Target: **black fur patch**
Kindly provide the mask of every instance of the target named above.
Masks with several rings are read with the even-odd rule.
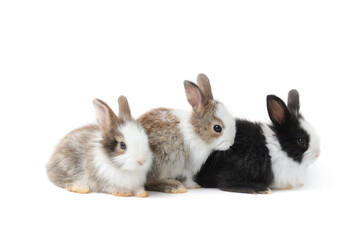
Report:
[[[288,156],[292,158],[296,161],[300,163],[302,162],[302,157],[306,150],[307,150],[309,145],[310,137],[306,131],[301,128],[299,120],[302,117],[298,118],[295,115],[291,114],[291,117],[281,126],[271,127],[279,141],[281,146],[282,150],[287,153]],[[299,144],[298,141],[300,138],[304,140],[304,144]]]
[[[227,191],[250,193],[254,193],[266,191],[268,186],[273,182],[273,173],[271,167],[271,159],[268,148],[266,146],[266,140],[264,136],[260,124],[238,119],[236,122],[236,128],[237,130],[234,144],[228,151],[216,151],[210,155],[206,162],[203,166],[200,171],[195,177],[195,181],[201,185],[201,186],[210,188],[215,187]]]

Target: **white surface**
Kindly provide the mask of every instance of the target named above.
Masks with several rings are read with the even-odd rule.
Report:
[[[359,173],[359,104],[357,83],[360,78],[360,10],[358,1],[237,1],[182,1],[175,4],[168,1],[131,1],[131,5],[116,1],[13,1],[0,2],[0,28],[1,172],[0,239],[102,239],[106,237],[122,239],[201,239],[329,239],[359,239],[358,225],[360,212],[358,191]],[[296,88],[300,91],[301,110],[320,135],[322,147],[320,159],[310,167],[308,179],[303,188],[290,191],[277,191],[270,195],[247,195],[204,189],[194,190],[182,195],[169,195],[151,192],[148,199],[114,197],[103,194],[79,195],[56,187],[47,180],[45,165],[58,141],[70,130],[95,121],[92,98],[101,98],[116,110],[117,97],[122,94],[128,97],[133,116],[137,117],[151,108],[159,106],[190,109],[185,97],[182,80],[194,80],[199,72],[205,72],[211,80],[214,97],[224,103],[234,116],[244,116],[252,120],[268,120],[265,103],[266,94],[275,94],[285,99],[289,89]]]

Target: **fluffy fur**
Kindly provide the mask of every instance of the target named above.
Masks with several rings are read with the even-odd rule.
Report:
[[[273,175],[271,169],[271,159],[268,148],[266,146],[266,140],[262,132],[261,124],[260,124],[238,119],[236,122],[236,133],[234,145],[227,151],[216,151],[212,153],[195,178],[195,181],[204,187],[216,187],[225,191],[250,193],[267,191],[267,187],[273,180]]]
[[[213,99],[211,88],[208,78],[203,74],[198,74],[198,85],[188,81],[184,82],[185,91],[188,101],[193,108],[192,112],[162,108],[154,109],[140,117],[139,120],[148,134],[150,146],[153,153],[153,165],[147,177],[146,189],[155,191],[170,192],[175,193],[186,192],[186,188],[196,188],[200,186],[193,181],[193,177],[198,171],[212,151],[217,150],[226,150],[233,144],[235,133],[235,121],[223,105]],[[222,131],[217,133],[214,129],[214,125],[221,126]]]
[[[147,136],[144,130],[140,124],[131,118],[130,108],[125,97],[121,96],[119,99],[120,116],[118,118],[107,105],[100,100],[94,100],[94,104],[98,125],[91,125],[74,130],[64,137],[56,148],[47,166],[47,172],[50,180],[56,185],[67,189],[67,190],[81,193],[96,192],[102,192],[120,196],[129,196],[133,195],[144,197],[148,195],[144,188],[144,184],[146,180],[146,175],[152,163],[152,153],[150,149]],[[121,149],[121,142],[126,145],[126,149]]]
[[[228,151],[218,151],[213,153],[208,159],[194,180],[205,187],[217,187],[223,190],[228,191],[250,193],[271,193],[269,187],[279,189],[287,189],[302,185],[306,176],[306,171],[308,166],[317,159],[320,153],[319,138],[309,123],[303,118],[299,112],[300,105],[299,100],[299,93],[295,90],[289,91],[287,107],[280,98],[273,95],[267,96],[267,105],[269,114],[272,124],[255,123],[239,119],[235,122],[237,130],[234,144]]]

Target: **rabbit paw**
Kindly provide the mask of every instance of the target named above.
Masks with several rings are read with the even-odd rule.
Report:
[[[90,193],[90,189],[87,187],[82,187],[74,185],[75,186],[70,186],[65,189],[69,191],[71,192],[74,192],[84,194]]]
[[[145,186],[146,190],[154,191],[158,191],[168,193],[183,193],[187,192],[187,191],[183,184],[177,180],[173,179],[163,179],[150,183]]]
[[[184,182],[184,186],[188,189],[198,189],[202,187],[198,184],[196,182],[187,180],[187,181]]]
[[[185,188],[178,187],[180,188],[172,188],[170,191],[170,193],[186,193],[187,191],[187,189]]]
[[[137,197],[142,197],[140,198],[148,197],[149,196],[148,192],[143,190],[143,191],[138,192],[134,195]]]
[[[115,192],[111,193],[113,196],[124,197],[129,197],[133,196],[133,194],[128,192],[123,193],[121,192]]]
[[[269,187],[267,190],[258,192],[260,194],[272,194],[272,191]]]
[[[293,186],[289,185],[285,187],[274,188],[277,190],[290,190],[294,188]]]

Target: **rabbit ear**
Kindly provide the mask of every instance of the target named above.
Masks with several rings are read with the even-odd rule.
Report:
[[[290,112],[297,116],[299,115],[300,104],[299,99],[299,92],[297,90],[293,89],[294,90],[289,91],[288,96],[288,101],[287,105]]]
[[[205,105],[207,104],[207,100],[206,99],[203,95],[199,87],[195,84],[190,81],[184,81],[184,85],[187,99],[190,104],[193,108],[197,108],[203,105]]]
[[[117,120],[118,119],[114,112],[111,109],[106,103],[99,99],[94,99],[93,102],[95,110],[96,118],[99,126],[102,132],[107,132],[116,126]]]
[[[201,73],[197,76],[197,80],[198,86],[205,97],[209,100],[213,100],[213,97],[210,82],[208,78],[205,74]]]
[[[134,118],[132,118],[130,109],[127,98],[125,96],[121,96],[118,98],[119,110],[119,118],[123,120],[131,120]]]
[[[280,126],[284,124],[290,117],[290,114],[287,107],[283,101],[281,99],[274,95],[268,95],[267,98],[267,107],[269,116],[271,120],[274,124],[276,126]]]

